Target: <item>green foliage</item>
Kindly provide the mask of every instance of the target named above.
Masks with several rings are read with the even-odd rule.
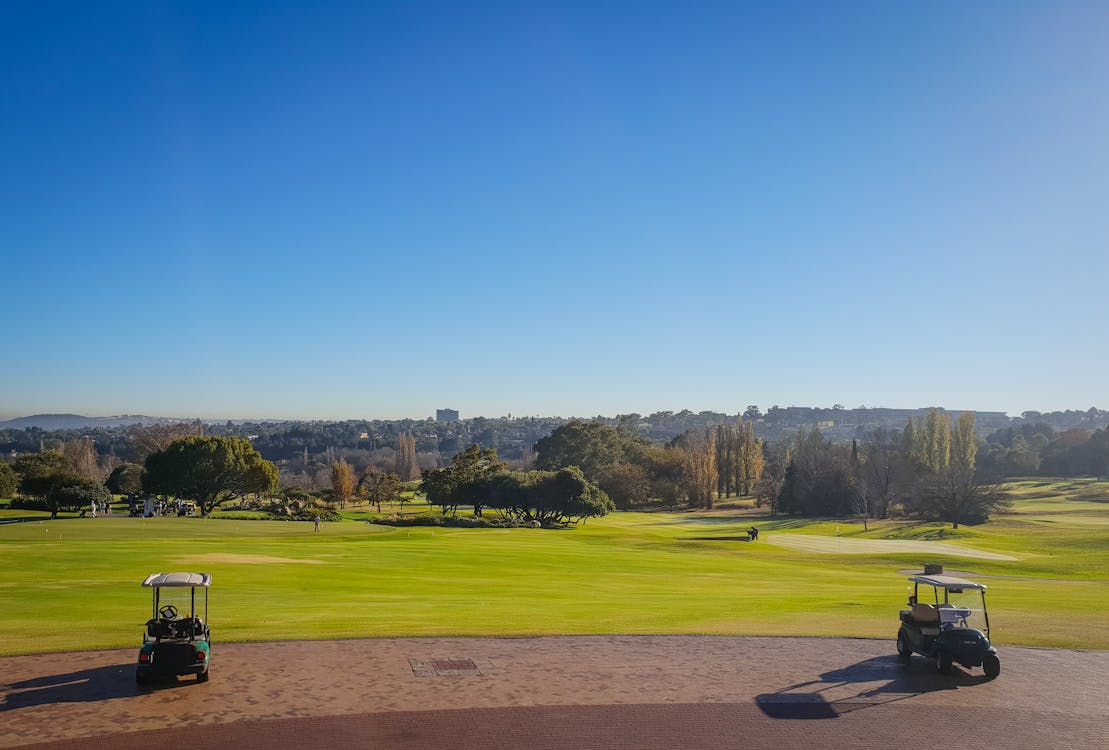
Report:
[[[521,522],[542,525],[564,525],[585,518],[605,515],[616,508],[604,492],[586,480],[579,468],[570,467],[557,471],[503,472],[478,481],[472,488],[472,493],[484,495],[486,506],[499,510],[508,517]]]
[[[472,445],[464,451],[453,456],[451,465],[443,469],[424,471],[421,488],[430,503],[441,507],[444,515],[449,511],[454,512],[459,504],[473,505],[475,515],[480,516],[485,499],[482,493],[475,490],[479,482],[486,477],[504,471],[507,467],[497,456],[496,449],[483,449],[476,445]]]
[[[53,516],[60,512],[86,506],[95,498],[99,503],[104,496],[110,496],[106,489],[98,483],[80,476],[71,470],[60,452],[52,450],[36,454],[25,454],[16,458],[13,468],[19,479],[18,490],[25,498],[12,507],[35,507],[51,511]],[[87,488],[90,484],[98,487],[102,494]],[[87,494],[88,500],[81,501]]]
[[[18,487],[19,479],[11,465],[5,462],[0,462],[0,498],[6,499],[13,497]]]
[[[370,503],[375,505],[380,510],[382,504],[392,503],[400,500],[403,488],[403,484],[396,474],[373,471],[363,477],[359,484],[361,493]]]
[[[52,450],[34,454],[24,454],[17,457],[11,466],[20,479],[18,489],[21,494],[45,500],[46,496],[54,484],[57,476],[65,473],[65,462],[60,452]]]
[[[613,501],[616,508],[623,510],[646,503],[651,498],[651,482],[646,470],[640,465],[629,463],[620,463],[603,467],[599,472],[597,484]]]
[[[578,466],[586,476],[592,479],[598,477],[601,469],[612,464],[634,462],[646,442],[627,431],[617,429],[596,421],[590,422],[575,420],[555,430],[548,436],[539,440],[535,446],[537,467],[542,470],[556,470],[570,466]]]
[[[143,467],[137,464],[125,463],[115,467],[104,484],[111,493],[122,495],[139,495],[142,491],[142,477]]]
[[[70,482],[60,481],[49,491],[47,498],[47,504],[51,510],[64,511],[82,510],[90,507],[93,502],[102,508],[112,501],[112,495],[103,484],[90,480],[79,480]]]
[[[246,439],[221,437],[188,437],[176,440],[163,451],[151,454],[146,461],[143,483],[144,491],[151,494],[170,495],[182,499],[195,501],[205,515],[229,500],[253,493],[259,494],[271,491],[277,487],[278,471],[274,464],[262,458]]]

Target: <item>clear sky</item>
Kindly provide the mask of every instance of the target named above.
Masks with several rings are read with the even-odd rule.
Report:
[[[674,409],[738,411],[749,405],[939,406],[1009,411],[1109,407],[1109,303],[1109,2],[557,2],[3,2],[0,7],[0,418],[43,412],[251,418],[396,418],[456,407],[464,416],[613,414]]]

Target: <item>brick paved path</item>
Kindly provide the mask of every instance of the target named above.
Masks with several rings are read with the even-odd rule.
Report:
[[[100,748],[188,747],[193,748],[429,748],[444,747],[529,748],[918,748],[923,744],[960,748],[1109,748],[1109,652],[1084,652],[1000,647],[1004,671],[999,679],[987,682],[978,669],[941,677],[918,656],[907,669],[894,658],[892,640],[663,636],[586,636],[515,639],[391,639],[216,645],[211,682],[201,685],[184,678],[139,692],[133,684],[133,650],[0,658],[0,747],[36,746],[39,750],[86,747],[94,736]]]

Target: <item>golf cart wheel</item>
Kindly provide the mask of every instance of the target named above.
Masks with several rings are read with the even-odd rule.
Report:
[[[897,651],[900,659],[906,663],[910,661],[912,654],[912,649],[904,632],[905,631],[899,631],[897,639]]]
[[[952,671],[952,663],[953,663],[951,655],[943,651],[937,651],[936,654],[935,659],[937,671],[941,674],[950,674]]]
[[[197,674],[197,682],[203,683],[209,681],[210,671],[210,667],[201,672]]]
[[[995,654],[987,654],[983,660],[983,668],[986,676],[991,679],[997,678],[1000,674],[1001,668],[999,657]]]

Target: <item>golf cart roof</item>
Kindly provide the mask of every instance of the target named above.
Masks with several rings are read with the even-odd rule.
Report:
[[[210,587],[212,576],[208,573],[177,572],[175,573],[159,573],[151,574],[143,581],[142,586],[155,588],[166,587]]]
[[[941,575],[913,575],[907,580],[944,589],[976,589],[985,590],[987,586],[979,583],[951,576]]]

